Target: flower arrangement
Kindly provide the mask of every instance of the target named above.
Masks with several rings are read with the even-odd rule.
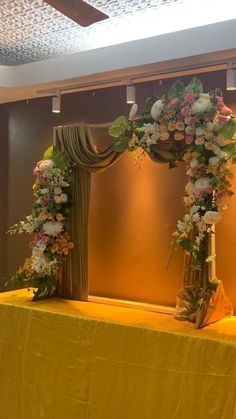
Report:
[[[227,208],[229,198],[232,194],[231,187],[232,172],[229,167],[230,163],[236,163],[236,143],[233,137],[236,131],[236,119],[231,110],[224,103],[221,91],[217,90],[204,94],[202,84],[198,79],[194,78],[187,86],[178,81],[172,87],[168,93],[153,103],[149,103],[149,109],[138,115],[138,108],[136,104],[132,106],[128,120],[122,116],[117,118],[110,129],[110,133],[114,138],[114,149],[121,152],[127,150],[133,152],[141,148],[141,158],[147,153],[155,161],[169,163],[170,168],[176,166],[176,161],[186,161],[188,181],[185,188],[184,202],[186,209],[186,213],[182,221],[178,221],[177,229],[173,236],[173,243],[183,249],[188,254],[190,259],[184,285],[184,290],[188,302],[182,301],[178,317],[196,322],[199,328],[204,322],[204,317],[211,301],[212,293],[216,291],[219,283],[215,278],[211,278],[207,266],[216,256],[209,253],[209,245],[213,232],[211,226],[221,220],[223,210]],[[179,298],[185,300],[182,293]]]
[[[34,300],[54,295],[56,288],[59,272],[64,259],[73,248],[73,244],[68,231],[68,220],[67,220],[71,205],[71,196],[70,183],[71,179],[70,160],[66,152],[63,152],[54,147],[50,147],[44,154],[43,160],[38,162],[33,172],[36,178],[33,188],[33,192],[36,200],[33,206],[32,214],[26,217],[25,221],[21,221],[10,228],[9,234],[18,234],[27,233],[34,236],[30,245],[31,249],[31,255],[11,278],[15,285],[20,286],[38,288],[34,293]]]

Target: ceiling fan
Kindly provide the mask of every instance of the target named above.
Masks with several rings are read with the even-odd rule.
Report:
[[[43,0],[51,6],[80,25],[84,27],[90,26],[92,24],[106,19],[110,17],[82,0]]]

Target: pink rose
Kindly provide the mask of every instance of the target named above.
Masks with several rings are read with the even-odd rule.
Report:
[[[178,99],[177,98],[173,98],[169,101],[169,105],[173,107],[175,107],[178,101]]]
[[[196,116],[192,116],[190,122],[191,125],[195,125],[196,121],[197,121],[197,117]]]
[[[182,115],[179,114],[179,116],[178,114],[176,120],[177,118],[177,122],[183,122],[184,121],[184,117],[183,119]]]
[[[187,93],[184,97],[184,101],[188,103],[192,103],[195,99],[195,94],[193,93]]]
[[[228,120],[227,116],[223,115],[219,115],[218,118],[218,122],[222,124],[224,124],[228,122]]]
[[[181,110],[181,116],[184,117],[191,115],[191,110],[189,106],[184,106]]]
[[[188,137],[187,135],[185,140],[186,144],[191,144],[193,141],[193,136],[192,135],[188,135]]]

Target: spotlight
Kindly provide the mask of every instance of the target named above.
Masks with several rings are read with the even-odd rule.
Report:
[[[61,97],[60,93],[56,93],[56,95],[52,97],[52,112],[55,113],[60,113],[61,111]]]
[[[236,90],[236,69],[233,64],[229,64],[227,69],[226,76],[226,89],[230,91]]]
[[[131,83],[129,83],[126,87],[126,103],[129,104],[134,104],[136,102],[135,97],[135,90],[136,90],[134,85]]]

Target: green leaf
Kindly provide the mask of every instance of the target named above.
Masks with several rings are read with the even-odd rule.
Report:
[[[179,244],[183,249],[187,251],[191,251],[192,247],[191,241],[188,239],[184,239],[180,241]]]
[[[199,94],[203,92],[203,86],[200,80],[195,77],[191,80],[191,81],[186,87],[186,92],[194,92],[195,94]]]
[[[46,160],[52,159],[53,154],[54,152],[55,146],[51,146],[44,152],[43,159]]]
[[[224,138],[229,140],[233,138],[233,137],[236,132],[236,121],[233,119],[231,119],[228,123],[224,124],[220,130],[219,129],[219,134],[223,136]]]
[[[179,80],[175,82],[170,89],[167,95],[169,99],[175,97],[181,96],[185,90],[185,85],[181,82]]]
[[[236,143],[230,143],[223,147],[223,151],[227,151],[226,152],[232,155],[236,154]]]
[[[212,262],[216,260],[216,255],[212,255],[208,257],[207,256],[206,262],[208,263]]]
[[[122,152],[128,149],[129,143],[130,138],[129,137],[124,135],[124,136],[119,138],[114,141],[113,146],[114,151],[118,152]]]
[[[109,129],[109,134],[114,137],[118,138],[122,136],[126,131],[128,127],[128,122],[125,116],[119,116],[113,123],[111,127]]]

